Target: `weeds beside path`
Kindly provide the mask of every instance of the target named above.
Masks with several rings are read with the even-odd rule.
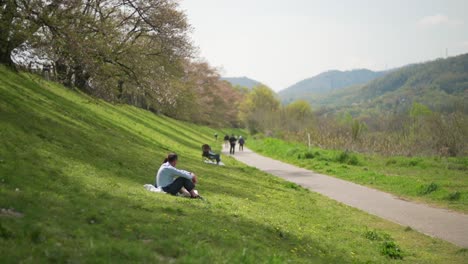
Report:
[[[300,185],[316,192],[320,193],[345,204],[400,224],[404,226],[409,226],[423,233],[440,238],[463,247],[468,247],[468,215],[452,212],[442,209],[434,208],[424,205],[401,200],[389,194],[366,187],[332,177],[316,173],[291,165],[259,155],[246,148],[242,151],[233,156],[240,161],[264,171]]]
[[[249,147],[258,153],[296,165],[300,167],[329,175],[394,194],[403,199],[427,203],[431,205],[461,212],[468,213],[468,157],[447,158],[435,157],[384,157],[376,155],[364,154],[335,150],[325,150],[317,148],[308,149],[304,144],[286,142],[278,139],[266,138],[267,139],[248,140]]]

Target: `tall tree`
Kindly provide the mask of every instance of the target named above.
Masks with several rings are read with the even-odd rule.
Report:
[[[280,108],[280,103],[276,95],[271,89],[264,85],[260,85],[253,88],[240,105],[240,119],[249,130],[254,133],[260,131],[266,132],[274,130],[276,127],[279,116],[277,115]]]

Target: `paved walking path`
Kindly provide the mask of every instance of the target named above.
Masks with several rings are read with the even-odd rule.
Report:
[[[236,146],[236,152],[233,157],[246,164],[257,168],[261,170],[289,181],[296,183],[313,191],[320,193],[340,202],[405,226],[409,226],[414,229],[425,234],[445,240],[461,247],[468,247],[468,215],[454,212],[443,209],[435,208],[422,204],[402,200],[390,194],[343,180],[336,178],[320,174],[279,161],[259,155],[244,147],[244,152],[237,152],[238,146]],[[224,155],[229,155],[229,149],[223,149]]]

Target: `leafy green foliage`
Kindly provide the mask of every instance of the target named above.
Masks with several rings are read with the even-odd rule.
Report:
[[[0,238],[3,239],[9,239],[13,237],[13,233],[5,227],[0,223]]]
[[[298,154],[298,159],[313,159],[315,157],[314,153],[310,151],[306,151],[306,152]]]
[[[448,200],[452,201],[456,201],[460,199],[461,195],[462,194],[458,191],[457,191],[450,193],[447,198]]]
[[[399,246],[393,241],[384,241],[382,244],[381,253],[384,255],[389,257],[393,259],[403,259],[403,255],[401,250]]]
[[[369,230],[365,232],[365,237],[370,240],[374,241],[378,241],[382,239],[378,232],[375,230]]]
[[[352,154],[351,154],[347,151],[343,151],[336,157],[336,161],[340,163],[345,163],[351,165],[359,165],[359,161],[356,155]]]
[[[259,132],[263,132],[268,129],[274,128],[277,120],[276,115],[280,108],[280,104],[273,91],[265,85],[260,85],[255,87],[248,93],[239,107],[240,107],[239,117],[241,122],[247,127],[252,134]]]
[[[403,259],[403,255],[402,251],[389,234],[385,233],[378,232],[377,230],[369,230],[365,232],[364,236],[368,239],[372,241],[376,241],[380,242],[381,252],[381,254],[390,258],[395,259]]]
[[[426,195],[436,191],[440,188],[439,187],[436,183],[432,182],[428,185],[422,186],[420,193],[422,195]]]
[[[222,127],[229,126],[238,127],[238,104],[241,100],[242,92],[234,88],[227,82],[221,80],[217,71],[206,63],[195,60],[192,55],[194,48],[187,34],[190,28],[185,15],[180,9],[177,1],[170,0],[124,1],[66,1],[61,3],[37,0],[27,1],[10,0],[0,4],[0,64],[9,64],[10,56],[26,58],[16,60],[17,66],[31,71],[31,65],[36,65],[40,68],[49,67],[47,75],[69,87],[78,89],[94,96],[116,103],[126,103],[175,118],[200,124]],[[35,55],[48,60],[34,60]]]

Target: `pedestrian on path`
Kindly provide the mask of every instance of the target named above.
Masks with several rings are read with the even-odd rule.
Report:
[[[234,135],[233,133],[232,135],[229,139],[230,145],[230,154],[234,155],[235,153],[235,148],[237,140],[235,136]]]
[[[229,135],[226,134],[224,138],[224,142],[225,148],[228,148],[229,146],[229,137],[230,139]]]
[[[243,151],[243,147],[245,143],[245,141],[243,137],[241,136],[239,136],[239,141],[238,139],[239,147],[239,151]]]

